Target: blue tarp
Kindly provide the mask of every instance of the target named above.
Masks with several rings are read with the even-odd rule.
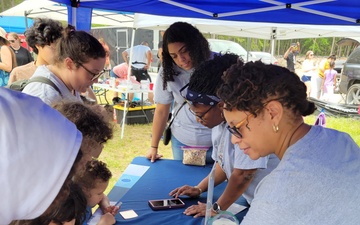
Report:
[[[17,16],[0,16],[0,27],[2,27],[7,33],[12,32],[19,33],[17,34],[22,34],[25,32],[26,28],[25,17]],[[33,20],[28,18],[27,20],[28,26],[29,27],[33,24]]]

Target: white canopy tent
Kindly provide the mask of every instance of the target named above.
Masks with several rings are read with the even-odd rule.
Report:
[[[30,18],[34,18],[41,17],[64,21],[68,21],[68,10],[66,5],[52,1],[46,0],[26,0],[21,3],[1,13],[0,12],[0,16],[24,16]],[[102,10],[98,9],[93,9],[92,14],[92,24],[99,24],[111,26],[132,27],[133,24],[134,14],[124,13],[117,11]]]

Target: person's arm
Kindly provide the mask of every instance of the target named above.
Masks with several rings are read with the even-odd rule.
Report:
[[[0,69],[6,71],[6,72],[10,72],[13,68],[12,61],[12,56],[10,48],[6,46],[2,46],[0,50],[1,60],[0,65]]]
[[[334,79],[333,83],[334,81],[334,90],[336,87],[337,81],[336,80],[337,74],[336,70],[334,70],[335,72]]]
[[[297,42],[297,46],[298,52],[299,54],[301,49],[300,48],[300,42]]]
[[[13,72],[10,73],[9,81],[8,79],[8,85],[9,85],[16,81],[17,80],[16,77],[16,70],[15,69],[11,71]]]
[[[128,53],[126,50],[122,52],[122,56],[124,61],[125,62],[129,65]]]
[[[158,103],[156,106],[153,118],[151,146],[146,157],[152,161],[150,162],[155,162],[156,160],[161,158],[163,156],[158,154],[158,148],[160,140],[166,125],[168,118],[170,107],[171,104],[162,104]]]
[[[194,186],[185,185],[181,187],[176,188],[169,193],[170,196],[174,196],[174,198],[178,198],[181,195],[186,195],[190,197],[199,197],[202,192],[206,192],[208,189],[208,184],[209,176],[208,174],[198,185]],[[216,186],[226,180],[226,175],[218,163],[216,163],[215,177],[214,182],[214,186]]]
[[[151,65],[152,55],[150,49],[149,52],[148,50],[146,54],[147,58],[147,63],[145,67],[143,68],[148,69],[149,69]]]
[[[229,180],[227,185],[223,193],[217,201],[218,205],[220,206],[221,210],[227,210],[230,206],[233,203],[243,194],[248,187],[249,185],[252,181],[257,169],[246,170],[234,169]]]

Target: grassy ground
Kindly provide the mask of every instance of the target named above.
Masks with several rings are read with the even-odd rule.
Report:
[[[121,130],[118,124],[115,125],[115,131],[114,138],[107,143],[100,157],[102,161],[106,162],[113,174],[113,176],[106,191],[108,193],[126,168],[130,163],[134,157],[141,156],[145,156],[150,145],[151,137],[151,129],[152,123],[149,124],[125,125],[125,132],[123,140],[120,137]],[[360,120],[358,120],[347,118],[334,118],[326,117],[327,127],[335,129],[349,133],[360,147],[360,134],[359,130],[360,126]],[[164,155],[164,158],[172,159],[170,144],[166,147],[161,142],[159,146],[159,152]],[[304,119],[308,124],[314,124],[316,117],[314,116],[310,116]]]

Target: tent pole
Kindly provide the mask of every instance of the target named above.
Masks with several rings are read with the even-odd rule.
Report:
[[[124,136],[125,121],[127,112],[127,103],[130,100],[128,99],[127,99],[128,101],[126,101],[125,100],[124,108],[122,124],[121,137],[122,140]],[[133,51],[130,51],[129,61],[128,65],[128,69],[127,84],[129,83],[131,74],[131,70],[133,54]],[[134,47],[134,42],[136,30],[136,28],[133,28],[132,30],[131,45],[130,49]],[[129,97],[128,88],[128,84],[125,93],[126,98],[130,98]]]
[[[275,44],[276,38],[277,28],[275,27],[273,27],[271,31],[272,32],[271,35],[270,40],[271,38],[271,55],[274,55],[275,48]],[[272,61],[272,57],[270,62],[273,63]]]

